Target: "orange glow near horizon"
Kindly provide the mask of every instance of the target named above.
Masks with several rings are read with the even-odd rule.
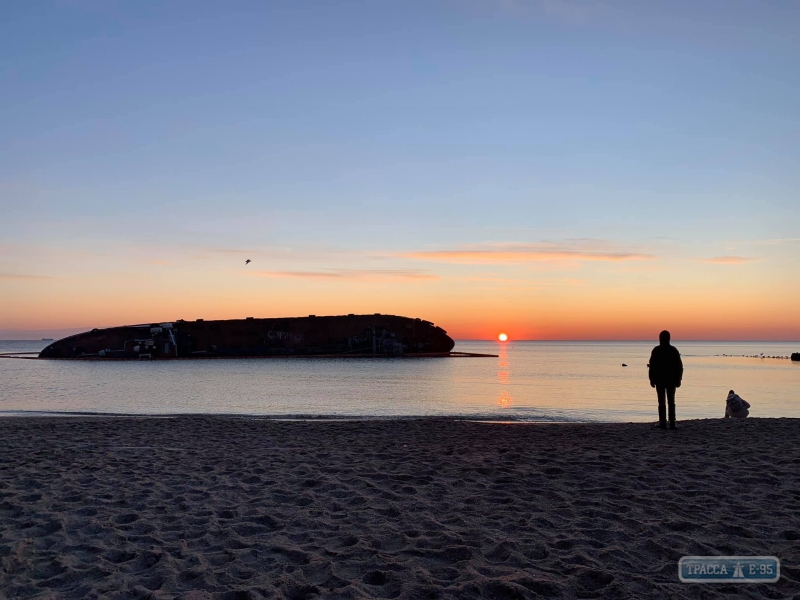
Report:
[[[800,318],[792,309],[792,293],[777,294],[768,300],[749,290],[728,297],[723,305],[714,296],[678,294],[666,300],[644,293],[631,298],[598,291],[593,304],[587,305],[566,293],[541,293],[530,299],[521,294],[514,298],[514,306],[505,306],[478,291],[455,298],[444,294],[437,297],[413,286],[408,290],[396,287],[394,297],[386,298],[383,290],[371,290],[364,286],[351,286],[329,293],[322,302],[313,285],[285,291],[276,289],[269,295],[255,286],[242,291],[220,284],[210,287],[174,283],[170,294],[131,298],[124,295],[125,285],[92,286],[88,289],[57,289],[56,284],[19,282],[0,286],[0,328],[7,339],[17,339],[16,334],[34,338],[64,336],[62,329],[73,328],[73,332],[127,324],[202,318],[208,320],[253,317],[260,318],[302,316],[309,314],[329,315],[382,313],[424,318],[443,328],[455,340],[494,340],[502,344],[511,340],[657,340],[659,330],[669,329],[676,340],[800,340]],[[758,309],[760,304],[769,305],[769,310]],[[205,289],[204,295],[197,295],[196,289]],[[46,288],[30,291],[26,287]],[[14,330],[31,330],[17,334]]]
[[[70,328],[78,331],[129,324],[176,320],[286,317],[297,316],[383,313],[423,318],[443,328],[455,340],[494,340],[500,343],[516,340],[657,340],[658,332],[667,328],[676,340],[800,340],[800,318],[793,305],[793,289],[767,295],[759,293],[759,288],[744,288],[721,303],[716,295],[676,291],[666,298],[644,291],[626,296],[610,290],[596,289],[592,304],[586,304],[569,289],[538,291],[534,294],[516,293],[512,302],[502,303],[484,290],[447,290],[440,293],[435,282],[430,290],[420,285],[371,287],[363,284],[321,286],[302,283],[285,287],[258,285],[267,280],[247,279],[245,289],[236,289],[232,280],[221,276],[212,287],[201,281],[172,281],[170,287],[147,277],[130,286],[110,275],[109,281],[71,286],[60,281],[0,282],[0,327],[6,339],[53,337],[67,335],[59,330]],[[166,291],[166,293],[132,297],[126,292],[130,287],[149,288]]]
[[[389,258],[354,261],[360,269],[343,267],[344,258],[334,268],[303,258],[262,257],[273,261],[255,276],[224,252],[199,256],[172,252],[172,262],[156,261],[161,255],[153,251],[141,260],[128,246],[105,254],[41,247],[11,248],[0,245],[0,339],[58,337],[94,328],[173,320],[255,318],[382,313],[421,318],[441,326],[454,340],[493,340],[500,343],[516,340],[657,340],[659,331],[669,329],[675,340],[800,340],[800,313],[795,309],[800,283],[785,273],[796,272],[797,254],[764,244],[760,261],[735,263],[726,255],[724,264],[672,258],[642,261],[592,261],[566,265],[541,262],[493,266],[450,264],[431,266]],[[21,266],[12,274],[10,265]]]

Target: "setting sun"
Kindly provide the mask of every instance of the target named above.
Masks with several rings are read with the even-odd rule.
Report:
[[[508,340],[508,335],[505,333],[500,333],[498,336],[498,340],[502,342],[504,342]]]

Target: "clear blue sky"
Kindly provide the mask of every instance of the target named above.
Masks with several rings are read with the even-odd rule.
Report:
[[[23,307],[48,279],[51,294],[77,294],[75,281],[100,289],[110,260],[143,286],[151,280],[130,264],[133,255],[184,263],[170,278],[199,278],[201,267],[187,259],[202,252],[237,251],[253,254],[264,273],[410,272],[446,279],[479,273],[406,256],[427,251],[543,244],[571,251],[595,248],[651,255],[657,261],[682,260],[700,281],[699,261],[731,256],[719,281],[729,288],[744,280],[782,294],[797,264],[780,257],[797,253],[800,234],[800,3],[744,1],[596,2],[501,0],[214,2],[8,1],[0,7],[0,282],[10,291],[0,329],[33,328],[37,322]],[[79,315],[66,314],[45,326],[78,326]],[[538,273],[505,273],[511,280],[542,280]],[[729,268],[757,260],[759,275]],[[613,286],[645,285],[615,273]],[[581,278],[599,282],[605,275],[589,272]],[[278,276],[272,286],[294,285]]]

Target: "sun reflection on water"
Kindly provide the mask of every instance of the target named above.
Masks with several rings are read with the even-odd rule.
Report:
[[[499,349],[498,358],[498,369],[497,376],[501,386],[508,386],[510,382],[510,366],[507,353],[507,344],[501,344]],[[513,399],[510,393],[507,389],[501,389],[500,394],[496,403],[502,408],[510,408],[513,403]]]

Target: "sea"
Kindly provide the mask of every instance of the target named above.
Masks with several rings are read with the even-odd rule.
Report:
[[[645,422],[657,420],[657,398],[647,379],[647,364],[653,342],[625,342],[457,341],[455,351],[498,355],[490,358],[264,358],[166,361],[75,361],[0,359],[0,416],[94,414],[160,415],[179,414],[217,414],[267,416],[279,418],[396,418],[428,416],[504,421],[589,422]],[[677,419],[723,418],[727,391],[733,389],[751,404],[752,417],[800,417],[800,363],[789,361],[791,352],[800,352],[800,343],[768,342],[675,342],[686,365],[683,384],[677,393]],[[49,341],[0,341],[0,353],[40,351]]]

